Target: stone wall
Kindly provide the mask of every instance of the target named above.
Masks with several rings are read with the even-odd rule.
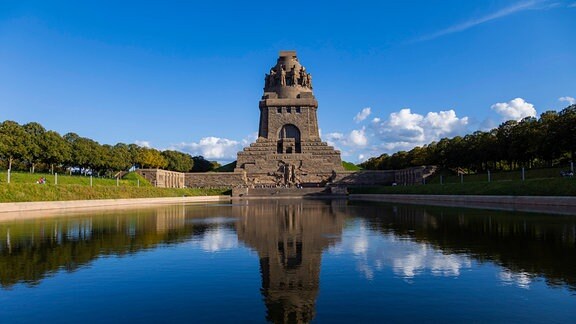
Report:
[[[136,172],[142,176],[154,186],[162,188],[183,188],[185,184],[185,180],[184,173],[164,170],[160,169],[138,169]]]
[[[240,186],[244,186],[246,183],[245,172],[209,172],[205,173],[185,173],[185,183],[186,187],[201,188],[221,188],[226,187],[231,188]]]
[[[394,182],[395,176],[396,171],[390,170],[386,170],[382,171],[378,170],[363,170],[359,171],[342,171],[336,173],[336,177],[332,182],[339,185],[348,186],[359,186],[390,185]]]
[[[180,188],[184,187],[199,188],[231,188],[253,186],[256,184],[250,182],[246,174],[243,170],[239,170],[232,172],[182,173],[157,169],[140,169],[136,171],[156,187],[171,188]],[[330,174],[326,173],[326,178],[332,178],[331,182],[338,186],[386,186],[395,183],[399,185],[407,185],[422,184],[424,179],[430,172],[429,167],[416,167],[400,170],[372,170],[350,171],[340,171]],[[275,185],[272,181],[269,185]]]
[[[399,185],[417,185],[425,183],[425,178],[429,177],[429,176],[433,175],[437,168],[434,166],[419,166],[417,167],[413,167],[395,171],[395,182]]]

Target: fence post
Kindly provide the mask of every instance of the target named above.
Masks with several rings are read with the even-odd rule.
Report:
[[[526,168],[522,167],[522,181],[525,181],[525,169]]]
[[[463,173],[461,173],[460,176],[461,180],[461,184],[463,184]]]
[[[488,174],[487,172],[488,177],[488,181],[490,184],[491,180],[491,175],[490,170],[487,170]]]
[[[444,176],[440,175],[440,184],[443,185],[443,177]]]
[[[570,169],[573,174],[574,172],[574,163],[572,160],[570,163]]]

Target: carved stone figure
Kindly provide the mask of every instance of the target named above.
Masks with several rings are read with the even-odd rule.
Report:
[[[270,72],[267,76],[267,83],[266,88],[270,86],[270,87],[275,85],[276,83],[276,77],[277,79],[276,71],[272,68],[271,67]]]
[[[298,84],[298,73],[296,71],[295,66],[293,66],[290,73],[291,78],[292,82],[291,83],[292,86],[297,86]]]
[[[306,71],[304,67],[301,67],[299,74],[300,74],[300,85],[304,86],[302,87],[307,87],[308,85],[307,80],[307,76]]]
[[[286,86],[286,72],[284,66],[281,66],[280,71],[280,85],[282,86]]]

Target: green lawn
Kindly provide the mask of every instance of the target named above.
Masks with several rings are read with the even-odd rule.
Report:
[[[407,186],[367,187],[361,188],[349,188],[350,194],[427,194],[450,195],[508,195],[531,196],[576,196],[576,178],[563,178],[557,177],[546,179],[531,179],[524,181],[518,180],[482,182],[446,183],[444,185],[434,184]]]
[[[57,180],[58,185],[83,185],[90,186],[90,176],[71,175],[61,174],[56,175],[40,173],[16,172],[11,172],[11,183],[22,184],[35,184],[42,177],[46,178],[46,184],[55,184]],[[123,178],[118,181],[118,186],[138,186],[138,180],[140,180],[140,186],[152,186],[146,180],[134,172],[129,173]],[[92,177],[92,186],[116,186],[116,179]],[[0,185],[6,184],[7,180],[7,172],[3,170],[0,174]]]
[[[570,169],[564,168],[542,168],[540,169],[525,169],[524,175],[526,180],[535,179],[559,178],[561,171]],[[442,180],[444,184],[451,183],[461,183],[461,177],[446,170],[443,170],[428,179],[426,183],[433,184],[440,184],[440,175],[442,175]],[[491,172],[490,177],[491,181],[513,181],[522,179],[522,170],[514,170],[516,171],[496,172],[498,173]],[[481,174],[467,174],[463,176],[463,183],[472,182],[488,182],[488,173],[483,173]]]
[[[350,171],[355,171],[362,170],[362,168],[350,162],[342,161],[342,164],[345,170]]]
[[[227,189],[170,188],[155,188],[143,178],[135,173],[129,173],[117,183],[115,179],[93,178],[90,187],[90,177],[82,176],[57,175],[58,184],[55,184],[56,176],[47,174],[35,174],[15,172],[11,174],[11,181],[8,185],[6,172],[0,172],[0,202],[50,201],[69,200],[112,199],[137,198],[170,197],[215,195],[230,194]],[[46,184],[36,184],[39,177],[46,177]]]

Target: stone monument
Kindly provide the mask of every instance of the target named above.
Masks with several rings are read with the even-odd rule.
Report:
[[[238,154],[236,172],[245,172],[247,184],[253,186],[317,186],[326,184],[334,180],[338,172],[344,171],[339,151],[321,141],[319,134],[317,115],[318,103],[314,96],[312,89],[312,77],[299,62],[295,51],[281,51],[276,64],[265,77],[264,94],[259,103],[260,114],[259,131],[257,140]]]

